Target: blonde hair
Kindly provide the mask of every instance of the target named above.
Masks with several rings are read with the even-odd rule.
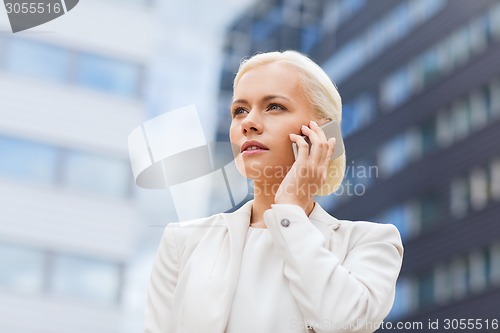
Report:
[[[293,68],[298,71],[302,79],[304,92],[306,97],[311,104],[318,118],[336,120],[340,125],[342,116],[342,104],[340,95],[336,87],[322,68],[305,55],[295,51],[288,50],[283,52],[274,51],[276,52],[260,53],[255,55],[248,59],[243,60],[240,65],[234,81],[233,88],[235,88],[243,75],[250,70],[260,66],[276,62],[280,62],[289,65]],[[318,193],[320,195],[327,195],[337,190],[340,186],[344,177],[346,165],[346,157],[344,153],[330,163],[327,180]]]

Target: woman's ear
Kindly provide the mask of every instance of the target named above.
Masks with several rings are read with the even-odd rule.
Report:
[[[316,120],[315,120],[318,125],[321,126],[327,123],[333,119],[329,118],[321,118]]]

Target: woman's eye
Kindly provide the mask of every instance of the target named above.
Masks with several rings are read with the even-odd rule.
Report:
[[[233,116],[236,116],[243,113],[243,112],[247,112],[246,111],[245,109],[241,107],[238,107],[234,109],[233,112]]]
[[[286,108],[281,105],[277,104],[273,104],[275,103],[269,105],[268,110],[286,110]]]

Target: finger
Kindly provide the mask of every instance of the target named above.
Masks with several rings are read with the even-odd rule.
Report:
[[[320,166],[322,162],[325,158],[328,150],[328,146],[326,138],[323,131],[315,122],[311,121],[310,124],[311,127],[309,128],[305,126],[302,127],[303,133],[307,135],[310,139],[312,145],[310,154],[310,160]]]
[[[328,147],[327,151],[326,156],[321,167],[321,178],[325,181],[328,175],[328,171],[331,163],[331,159],[333,155],[336,140],[335,138],[331,138],[326,142],[328,143]]]
[[[334,151],[336,143],[336,138],[332,137],[327,141],[328,143],[328,147],[327,158],[328,162],[330,161],[334,153]]]
[[[327,139],[323,129],[314,121],[310,121],[310,127],[319,137],[322,141],[327,141]]]
[[[292,142],[296,143],[298,148],[296,160],[304,160],[304,161],[308,158],[309,152],[309,145],[301,135],[294,134],[290,134],[289,137]]]
[[[320,144],[322,148],[321,160],[325,159],[328,153],[328,144],[326,136],[323,129],[314,121],[310,121],[310,127],[318,136],[320,140]]]

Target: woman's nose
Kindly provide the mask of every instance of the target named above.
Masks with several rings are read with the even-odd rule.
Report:
[[[256,112],[250,112],[245,118],[242,122],[241,125],[243,134],[247,134],[250,132],[254,132],[260,134],[262,131],[262,124],[260,119]]]

